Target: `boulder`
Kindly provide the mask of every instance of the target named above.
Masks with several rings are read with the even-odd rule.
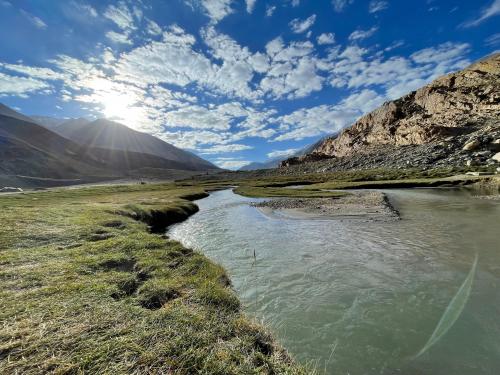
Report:
[[[497,153],[491,158],[497,162],[500,162],[500,152]]]
[[[472,151],[477,150],[480,146],[481,145],[479,141],[477,140],[473,140],[469,142],[468,142],[463,146],[463,150],[466,151]]]

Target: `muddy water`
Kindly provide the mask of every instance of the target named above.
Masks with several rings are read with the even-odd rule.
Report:
[[[170,228],[169,236],[202,252],[226,268],[247,312],[270,326],[283,344],[297,359],[329,374],[420,374],[437,375],[500,374],[500,202],[474,198],[466,191],[416,189],[412,190],[394,190],[387,192],[392,203],[400,211],[402,220],[395,222],[372,222],[358,219],[346,220],[300,220],[266,216],[248,203],[255,200],[236,195],[228,190],[213,193],[210,197],[196,202],[202,210],[185,222]],[[421,357],[413,358],[429,338],[445,309],[465,278],[473,261],[475,253],[479,253],[479,263],[470,298],[460,317],[446,335]]]

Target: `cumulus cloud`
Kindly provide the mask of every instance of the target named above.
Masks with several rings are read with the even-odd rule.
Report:
[[[302,20],[297,18],[292,20],[289,24],[291,28],[294,33],[302,33],[308,30],[315,23],[316,19],[316,15],[314,14],[307,18],[308,19]]]
[[[355,31],[350,34],[348,39],[351,41],[356,41],[366,39],[372,36],[378,29],[378,27],[373,27],[367,30],[363,30],[359,29]]]
[[[282,134],[274,139],[276,141],[299,140],[324,134],[328,134],[335,133],[353,122],[362,115],[374,109],[384,101],[384,97],[372,90],[363,90],[347,97],[335,105],[322,105],[309,108],[305,108],[295,111],[290,114],[276,118],[276,121],[281,124]]]
[[[335,11],[338,12],[342,12],[346,7],[354,2],[354,0],[332,0],[332,4]]]
[[[322,45],[326,45],[335,43],[335,35],[332,33],[324,33],[320,35],[319,35],[317,39],[318,44]]]
[[[214,25],[230,14],[234,12],[234,10],[231,6],[233,2],[232,0],[199,0],[201,5],[204,9],[206,14]]]
[[[266,17],[271,17],[274,13],[276,9],[276,6],[267,6],[266,11]]]
[[[114,22],[117,26],[123,30],[135,29],[134,20],[132,13],[128,7],[125,2],[121,1],[116,5],[109,5],[103,14],[104,17]]]
[[[484,8],[478,18],[475,19],[464,23],[464,24],[461,25],[464,27],[471,27],[476,26],[480,24],[490,18],[494,16],[496,16],[500,14],[500,0],[493,0],[493,1],[489,6]]]
[[[374,13],[387,9],[389,4],[388,3],[387,1],[381,0],[371,0],[369,4],[369,13]]]
[[[44,89],[48,89],[50,86],[49,84],[41,80],[36,79],[29,77],[24,77],[8,75],[4,74],[0,72],[0,97],[5,96],[17,96],[26,98],[31,93],[39,91]]]
[[[151,20],[147,20],[146,29],[147,33],[151,35],[160,35],[162,34],[162,30],[160,26],[155,22]]]
[[[247,12],[251,14],[253,11],[257,0],[246,0],[246,8]]]
[[[129,39],[129,35],[126,33],[119,33],[114,31],[110,31],[105,34],[108,39],[113,42],[119,44],[125,44],[129,45],[133,44],[131,40]]]

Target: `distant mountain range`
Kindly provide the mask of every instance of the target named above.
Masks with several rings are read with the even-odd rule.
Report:
[[[92,121],[81,119],[65,120],[39,116],[26,116],[0,103],[0,185],[31,186],[41,186],[124,178],[165,178],[176,177],[184,173],[191,174],[220,169],[209,162],[191,153],[178,148],[150,135],[133,130],[121,124],[103,119]]]

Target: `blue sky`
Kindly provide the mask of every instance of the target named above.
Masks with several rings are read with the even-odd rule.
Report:
[[[148,132],[180,147],[189,149],[223,167],[237,168],[251,161],[262,161],[269,157],[284,156],[346,126],[385,101],[399,97],[445,73],[463,68],[473,61],[500,49],[500,0],[366,0],[170,0],[166,1],[0,0],[0,101],[25,113],[60,117],[112,118],[140,131]]]

